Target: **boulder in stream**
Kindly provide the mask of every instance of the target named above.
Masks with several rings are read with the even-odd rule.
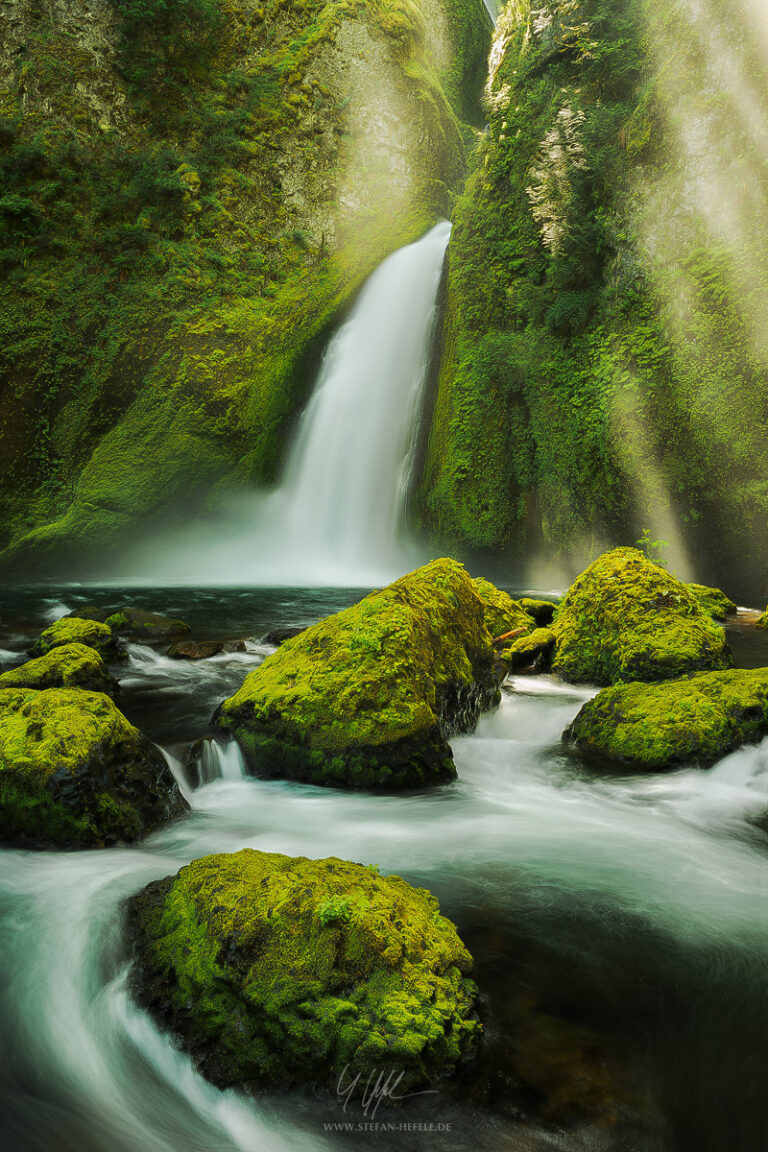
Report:
[[[126,640],[138,643],[151,644],[160,644],[186,636],[190,631],[189,625],[180,620],[142,609],[131,607],[114,607],[106,608],[90,605],[75,610],[66,619],[84,619],[103,623],[110,627],[114,633]]]
[[[768,669],[703,673],[657,684],[627,683],[605,689],[583,706],[563,737],[579,751],[635,769],[655,771],[691,763],[707,767],[742,745],[759,741],[768,734]]]
[[[726,669],[732,667],[732,656],[723,630],[702,608],[698,599],[688,587],[636,549],[619,547],[601,556],[576,579],[558,608],[552,626],[556,638],[553,671],[569,682],[606,686],[621,681],[653,681],[677,677],[689,672]]]
[[[485,579],[479,577],[472,580],[475,591],[483,603],[485,623],[492,638],[496,638],[517,629],[533,630],[536,625],[534,617],[517,601]]]
[[[126,719],[107,695],[76,689],[44,689],[0,689],[0,836],[4,841],[50,847],[100,847],[122,841],[135,841],[182,811],[185,805],[175,781],[160,751]]]
[[[334,1091],[340,1075],[402,1074],[397,1095],[427,1085],[472,1055],[481,1034],[474,1007],[478,991],[469,976],[473,962],[451,922],[441,916],[435,897],[395,876],[380,876],[375,869],[337,859],[311,860],[246,849],[195,860],[173,877],[150,884],[130,902],[130,916],[137,948],[133,990],[164,1026],[178,1035],[204,1075],[217,1085],[267,1086],[318,1083]]]
[[[64,617],[45,629],[29,651],[33,657],[44,656],[54,648],[75,643],[95,649],[105,660],[112,661],[121,658],[124,651],[119,640],[114,636],[111,628],[106,623],[69,617]]]
[[[45,655],[29,661],[0,675],[0,688],[29,688],[41,690],[55,687],[76,688],[113,695],[119,688],[117,681],[112,676],[97,650],[80,643],[71,643],[53,648]]]
[[[482,710],[498,703],[491,639],[484,622],[484,606],[462,564],[441,558],[370,595],[356,605],[323,620],[283,644],[246,678],[240,690],[219,707],[213,722],[236,736],[249,770],[259,775],[289,777],[327,786],[400,788],[434,784],[456,778],[448,736],[473,729]]]

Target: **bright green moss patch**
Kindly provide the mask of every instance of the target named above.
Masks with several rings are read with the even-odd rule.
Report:
[[[307,779],[315,783],[353,787],[407,787],[451,779],[456,775],[447,738],[452,732],[472,730],[480,711],[499,699],[493,676],[491,639],[484,622],[484,607],[473,582],[459,563],[443,558],[413,572],[348,609],[314,625],[284,644],[247,678],[239,691],[220,706],[215,722],[234,733],[253,772]]]
[[[756,622],[756,627],[764,628],[768,628],[768,609],[758,619]]]
[[[629,683],[605,689],[584,706],[565,734],[565,738],[581,751],[609,759],[633,768],[652,770],[675,767],[690,762],[708,766],[743,744],[759,742],[768,732],[768,668],[706,673],[658,684]]]
[[[533,629],[535,625],[534,617],[518,602],[514,600],[505,592],[496,588],[493,584],[483,578],[474,578],[473,584],[477,594],[483,602],[485,622],[492,639],[519,628]]]
[[[140,999],[179,1035],[205,1075],[220,1086],[318,1083],[333,1088],[346,1065],[353,1075],[384,1069],[404,1073],[399,1090],[422,1086],[454,1070],[459,1060],[472,1054],[481,1033],[473,1011],[477,989],[468,977],[473,962],[450,922],[440,915],[437,901],[426,890],[414,889],[397,876],[381,877],[369,868],[333,858],[316,861],[245,849],[235,854],[207,856],[186,866],[173,878],[150,885],[130,902],[139,960],[135,983]]]
[[[518,602],[523,609],[532,616],[539,627],[546,627],[551,623],[558,604],[551,601],[525,597],[522,597]]]
[[[509,667],[511,671],[531,666],[537,661],[541,664],[547,664],[555,643],[555,635],[551,628],[536,628],[535,630],[504,645],[499,652],[499,656]]]
[[[27,842],[56,847],[102,846],[119,841],[134,841],[184,809],[181,796],[161,752],[124,717],[106,695],[79,689],[50,688],[45,690],[3,688],[0,697],[0,838],[13,842]]]
[[[693,583],[686,585],[692,594],[696,597],[703,611],[714,619],[720,621],[725,621],[727,617],[737,612],[737,605],[719,589]]]
[[[105,624],[97,621],[83,620],[73,617],[66,617],[57,621],[43,632],[30,650],[32,656],[44,656],[54,648],[72,644],[83,645],[94,649],[108,658],[114,659],[119,650],[117,642],[113,636],[111,628]]]
[[[733,664],[724,631],[703,611],[696,596],[666,570],[650,562],[637,548],[617,548],[601,556],[576,580],[559,606],[552,626],[557,641],[552,670],[568,681],[607,685],[621,681],[639,680],[650,681],[676,677],[688,672],[729,668]]]
[[[72,643],[52,648],[47,654],[0,675],[0,688],[29,688],[41,690],[54,687],[87,689],[91,691],[112,694],[116,691],[117,685],[97,651],[81,643]]]

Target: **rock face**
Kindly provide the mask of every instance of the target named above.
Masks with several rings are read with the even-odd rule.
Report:
[[[454,779],[455,770],[447,738],[454,732],[472,730],[481,710],[498,702],[490,637],[484,622],[484,606],[461,564],[443,558],[423,567],[342,612],[325,619],[284,644],[247,678],[239,691],[220,706],[214,721],[235,734],[251,772],[345,787],[411,787]]]
[[[618,548],[601,556],[573,584],[557,610],[552,627],[557,641],[552,670],[568,681],[608,685],[621,681],[650,681],[671,678],[690,672],[725,669],[733,664],[724,631],[703,611],[696,596],[666,570],[650,562],[638,549]]]
[[[58,847],[100,847],[120,841],[134,841],[181,812],[185,806],[175,782],[160,752],[124,717],[106,695],[75,689],[20,689],[0,689],[0,836],[7,841]]]
[[[447,1073],[472,1052],[481,1031],[472,1010],[477,990],[468,976],[472,961],[450,922],[440,915],[437,901],[425,890],[414,889],[397,876],[381,877],[373,869],[335,859],[313,861],[245,849],[235,854],[204,857],[183,868],[176,876],[150,885],[130,902],[138,954],[135,988],[140,998],[164,1024],[178,1034],[204,1074],[216,1084],[257,1086],[318,1082],[333,1089],[345,1065],[365,1080],[373,1070],[404,1072],[398,1092],[420,1087]]]
[[[29,651],[33,657],[43,656],[57,647],[73,644],[83,645],[94,649],[108,660],[118,659],[122,652],[122,647],[107,624],[95,621],[67,617],[57,621],[43,632]]]
[[[768,669],[704,673],[659,684],[628,683],[605,689],[583,707],[565,734],[565,738],[579,750],[635,769],[658,770],[693,762],[703,766],[710,765],[743,744],[759,742],[768,732]]]
[[[475,578],[472,582],[477,594],[483,602],[485,623],[492,638],[496,638],[510,631],[521,628],[532,630],[535,626],[535,619],[521,604],[483,578]]]
[[[92,648],[80,643],[72,643],[52,648],[46,655],[33,660],[0,675],[0,688],[28,688],[40,690],[57,687],[86,689],[90,691],[113,695],[118,689],[118,684],[110,674],[100,655]]]

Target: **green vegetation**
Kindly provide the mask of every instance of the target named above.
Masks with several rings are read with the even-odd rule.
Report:
[[[628,767],[653,771],[692,762],[702,766],[710,765],[743,744],[759,742],[768,732],[768,669],[738,670],[700,674],[655,685],[629,683],[605,689],[584,706],[564,735],[579,751],[606,758]]]
[[[0,674],[0,689],[17,688],[45,689],[54,687],[69,688],[79,688],[110,695],[114,694],[118,686],[98,652],[92,647],[79,643],[68,643],[61,646],[52,647],[47,654],[27,662],[19,667]]]
[[[452,732],[471,730],[481,710],[499,701],[493,673],[491,639],[484,622],[484,606],[471,579],[459,563],[444,559],[435,561],[285,642],[246,678],[240,690],[220,706],[214,722],[233,732],[253,773],[305,779],[325,786],[399,788],[434,784],[456,777],[448,737]]]
[[[106,695],[75,688],[40,690],[4,687],[0,691],[0,838],[47,847],[101,847],[120,841],[134,841],[178,814],[184,806],[177,787],[160,751],[126,720]]]
[[[737,605],[719,589],[713,588],[695,583],[687,584],[688,590],[695,596],[704,612],[716,620],[723,622],[730,616],[737,612]]]
[[[114,659],[120,655],[119,645],[108,625],[95,621],[65,617],[46,628],[30,650],[32,657],[44,656],[55,648],[74,644],[87,646],[94,649],[107,659]]]
[[[503,646],[499,652],[499,658],[507,664],[511,671],[529,667],[538,661],[549,667],[550,658],[555,642],[555,632],[549,627],[539,627]]]
[[[167,1027],[169,1022],[206,1076],[221,1087],[335,1083],[346,1065],[363,1079],[381,1068],[402,1074],[400,1093],[423,1086],[454,1070],[459,1060],[471,1056],[481,1032],[473,1010],[477,990],[468,976],[472,962],[450,922],[440,915],[437,902],[428,891],[412,888],[397,876],[379,877],[370,869],[333,858],[315,861],[247,850],[195,860],[173,878],[151,885],[130,902],[140,958],[135,983],[142,999]]]
[[[450,547],[559,555],[566,563],[594,557],[601,540],[635,541],[646,524],[650,539],[675,527],[692,554],[707,558],[722,579],[758,583],[768,549],[768,462],[762,447],[768,430],[768,382],[763,321],[768,290],[768,247],[761,224],[768,208],[768,181],[755,134],[768,112],[766,62],[732,6],[711,5],[712,45],[697,38],[686,5],[674,0],[510,0],[500,18],[486,104],[488,127],[475,156],[473,171],[453,216],[442,368],[421,497],[424,525]],[[763,112],[748,126],[727,84],[740,83]],[[719,43],[728,43],[729,69],[720,69]],[[744,525],[750,536],[745,571]]]
[[[552,627],[557,641],[552,670],[568,681],[608,685],[623,681],[649,681],[676,677],[688,672],[729,668],[733,662],[723,629],[707,615],[689,588],[635,549],[617,548],[601,556],[574,582],[557,610]]]
[[[134,540],[138,528],[213,509],[233,487],[272,481],[280,462],[285,435],[308,391],[327,332],[368,273],[395,247],[414,239],[450,208],[450,191],[463,174],[463,150],[457,122],[437,79],[420,8],[408,0],[220,0],[113,0],[113,7],[64,19],[49,0],[41,0],[45,15],[7,38],[3,67],[15,80],[0,98],[0,561],[4,571],[91,571]],[[396,140],[366,127],[382,94],[392,97]],[[410,149],[407,178],[400,173],[402,144]]]
[[[483,603],[485,624],[492,638],[496,638],[513,630],[523,628],[530,630],[535,626],[535,619],[521,604],[483,578],[475,578],[472,582],[476,593]]]

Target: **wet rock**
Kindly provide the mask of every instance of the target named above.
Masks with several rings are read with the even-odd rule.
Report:
[[[160,751],[127,720],[106,695],[79,689],[54,688],[43,690],[17,688],[0,690],[0,836],[3,840],[52,847],[101,847],[121,841],[135,841],[184,810],[184,803],[172,775]]]
[[[730,616],[736,614],[738,610],[737,605],[720,590],[695,583],[690,583],[685,586],[695,596],[704,612],[715,620],[723,622]]]
[[[176,1033],[203,1073],[218,1086],[288,1086],[318,1082],[333,1090],[345,1066],[363,1080],[383,1069],[399,1077],[398,1093],[425,1087],[473,1055],[481,1033],[474,1009],[477,990],[469,975],[473,961],[450,922],[439,914],[438,902],[425,890],[415,889],[396,876],[382,877],[370,868],[336,859],[310,860],[248,850],[194,860],[174,877],[151,884],[129,903],[138,956],[133,984],[136,994],[164,1026]]]
[[[46,655],[32,660],[0,675],[0,688],[31,688],[41,690],[54,687],[77,688],[114,695],[119,689],[118,683],[110,674],[106,665],[96,650],[80,643],[72,643],[52,648]]]
[[[552,627],[556,638],[553,671],[568,681],[609,685],[618,681],[652,681],[676,677],[689,672],[731,668],[732,659],[723,629],[703,611],[696,596],[670,573],[649,561],[641,551],[631,548],[617,548],[601,556],[573,584],[557,610]]]
[[[124,657],[124,647],[114,635],[110,626],[101,622],[69,617],[65,617],[57,621],[43,632],[30,650],[30,654],[34,657],[44,656],[54,648],[76,643],[94,649],[107,661],[113,661]]]
[[[472,730],[482,710],[497,703],[499,696],[493,672],[493,649],[484,621],[484,606],[463,567],[453,560],[437,560],[368,597],[353,607],[319,622],[285,643],[248,677],[239,691],[221,705],[213,721],[237,737],[250,772],[301,779],[328,786],[397,788],[433,784],[456,778],[448,737],[455,732]]]
[[[171,658],[176,659],[197,660],[206,659],[219,654],[225,650],[224,643],[219,641],[178,641],[170,645],[166,654]]]
[[[74,611],[65,619],[84,619],[105,623],[125,640],[138,643],[155,644],[166,642],[187,635],[190,630],[189,625],[180,620],[141,609],[128,607],[104,607],[88,605]]]
[[[768,668],[705,673],[657,684],[629,683],[605,689],[583,707],[564,735],[564,739],[578,750],[634,769],[655,771],[691,762],[707,767],[743,744],[759,742],[768,732]]]
[[[307,629],[303,627],[287,627],[276,628],[266,633],[263,638],[263,643],[270,645],[278,646],[300,634]]]
[[[545,627],[551,624],[555,612],[557,608],[557,604],[550,601],[524,597],[517,602],[534,619],[538,627]]]
[[[526,670],[541,672],[549,671],[551,667],[551,658],[555,643],[555,633],[549,628],[537,628],[532,632],[514,639],[500,650],[499,656],[511,672]]]

